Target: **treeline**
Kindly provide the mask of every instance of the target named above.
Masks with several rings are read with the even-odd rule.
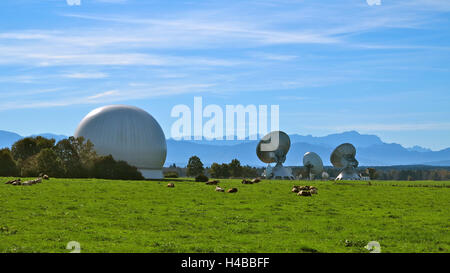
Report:
[[[190,177],[196,177],[205,175],[214,178],[240,178],[257,177],[261,175],[263,169],[249,166],[242,166],[239,160],[235,159],[228,164],[224,163],[222,164],[214,163],[209,167],[205,168],[199,157],[193,155],[189,160],[186,169],[186,175]],[[173,163],[170,167],[166,173],[166,177],[172,176],[175,173],[180,174],[184,169],[177,167]]]
[[[11,176],[34,177],[44,174],[58,178],[88,178],[111,179],[124,179],[137,180],[144,179],[141,173],[134,167],[129,165],[123,161],[116,161],[111,155],[107,156],[98,156],[94,150],[94,146],[90,141],[86,141],[81,137],[77,138],[71,137],[62,140],[57,143],[54,139],[49,139],[40,136],[25,138],[14,143],[11,149],[8,148],[0,150],[0,176]]]
[[[257,177],[261,174],[257,168],[246,165],[247,166],[242,166],[239,160],[235,159],[228,164],[222,163],[224,164],[213,163],[208,169],[207,167],[207,171],[212,178],[242,178]]]
[[[425,180],[446,181],[450,180],[450,171],[444,168],[432,167],[422,168],[418,166],[416,170],[413,166],[404,166],[403,170],[399,165],[394,167],[362,167],[357,170],[362,176],[366,176],[373,180],[391,180],[412,181]],[[306,168],[302,167],[294,167],[293,172],[296,177],[300,175],[304,178],[308,176]],[[341,171],[341,169],[330,167],[325,167],[325,171],[329,174],[330,178],[337,177]]]
[[[378,180],[405,180],[410,181],[425,180],[446,181],[450,180],[450,171],[444,169],[426,170],[421,169],[421,170],[376,170]]]
[[[433,169],[432,167],[422,168],[418,167],[415,169],[410,166],[404,166],[404,170],[397,166],[392,168],[386,167],[379,167],[359,168],[358,171],[364,176],[369,176],[373,180],[390,180],[409,181],[428,180],[441,181],[445,181],[450,180],[450,171],[446,169],[441,168],[437,168]],[[335,168],[333,174],[337,173]]]
[[[186,176],[195,177],[201,174],[210,176],[212,178],[239,178],[260,177],[266,168],[260,167],[242,166],[237,158],[228,164],[222,164],[214,163],[209,167],[204,167],[202,161],[197,156],[193,156],[189,160],[187,167],[179,167],[174,164],[167,168],[165,168],[167,177],[179,177]],[[362,167],[358,168],[358,172],[363,176],[369,177],[373,180],[401,180],[406,181],[425,180],[446,181],[450,180],[450,169],[443,167],[421,166],[395,166],[389,167],[385,166],[383,167]],[[292,170],[295,177],[300,177],[305,178],[309,177],[306,167],[294,166]],[[330,167],[325,167],[323,170],[329,174],[330,179],[337,177],[342,170],[338,168]]]
[[[433,169],[433,167],[422,168],[418,167],[415,170],[414,167],[408,166],[404,166],[404,169],[398,166],[394,167],[368,167],[358,168],[358,172],[363,176],[367,176],[374,180],[389,180],[410,181],[429,180],[442,181],[446,181],[450,180],[450,171],[444,168],[439,168],[437,167]],[[331,177],[335,177],[339,174],[341,170],[336,168],[326,167],[325,170]]]

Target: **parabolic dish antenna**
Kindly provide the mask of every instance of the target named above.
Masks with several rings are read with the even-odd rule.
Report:
[[[286,156],[290,148],[290,140],[289,136],[285,133],[281,131],[274,131],[264,136],[258,144],[257,149],[257,156],[262,162],[270,164],[271,163],[284,163],[286,159]]]
[[[265,177],[268,179],[286,179],[293,180],[292,170],[288,168],[282,166],[286,159],[286,156],[290,148],[290,140],[289,136],[285,133],[281,131],[273,131],[265,136],[261,139],[257,146],[256,153],[259,159],[263,162],[268,164],[272,163],[276,163],[275,167],[271,169],[270,164],[266,172],[267,176]]]
[[[359,162],[355,159],[356,153],[356,149],[353,145],[349,143],[345,143],[337,147],[333,152],[330,158],[330,160],[334,167],[343,169],[342,171],[336,179],[337,180],[361,180],[360,175],[356,171],[357,166],[358,168]]]
[[[316,176],[319,177],[322,175],[323,171],[323,162],[319,155],[313,152],[306,152],[303,158],[303,164],[307,169],[310,179],[313,180]]]

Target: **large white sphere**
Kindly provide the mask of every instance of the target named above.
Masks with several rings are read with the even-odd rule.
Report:
[[[84,118],[79,125],[74,135],[76,138],[81,136],[93,143],[95,151],[100,155],[111,155],[117,160],[122,160],[139,169],[145,178],[154,179],[158,179],[163,178],[162,169],[166,159],[167,149],[165,135],[157,121],[147,112],[137,107],[121,105],[112,105],[95,109]]]

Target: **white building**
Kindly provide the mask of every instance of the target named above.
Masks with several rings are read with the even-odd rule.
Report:
[[[92,111],[81,121],[74,135],[76,138],[81,136],[93,143],[95,151],[100,155],[112,155],[115,160],[122,160],[133,166],[137,167],[144,177],[148,179],[159,179],[163,178],[162,169],[166,159],[167,152],[166,139],[163,131],[158,123],[150,114],[143,110],[133,106],[117,105],[112,105],[99,108]]]

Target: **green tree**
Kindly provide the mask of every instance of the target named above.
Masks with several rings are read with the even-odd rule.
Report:
[[[38,169],[37,156],[38,155],[35,155],[28,158],[24,160],[19,160],[20,170],[20,175],[23,177],[35,177],[39,175],[40,174]]]
[[[94,164],[94,160],[97,158],[97,154],[95,152],[93,148],[93,144],[89,141],[85,141],[82,137],[77,138],[73,137],[69,137],[68,139],[64,139],[58,142],[54,148],[55,151],[58,157],[61,161],[64,169],[65,177],[88,177],[90,170],[92,170]]]
[[[64,173],[65,177],[70,177],[72,178],[85,176],[86,172],[81,163],[80,157],[71,140],[69,139],[63,139],[57,143],[54,149],[58,157],[61,161],[62,165],[64,169]]]
[[[72,137],[69,137],[69,140],[75,151],[77,152],[82,165],[86,168],[88,168],[92,167],[93,162],[97,157],[98,156],[94,149],[94,147],[93,143],[89,140],[85,141],[84,137],[80,137],[76,138]]]
[[[36,156],[37,166],[37,171],[40,173],[46,174],[53,177],[62,177],[64,174],[63,165],[62,167],[61,161],[54,150],[48,148],[41,150],[41,152]]]
[[[231,174],[230,173],[230,169],[228,164],[223,164],[213,163],[210,168],[209,171],[211,177],[216,178],[229,178]]]
[[[20,140],[13,144],[11,151],[14,159],[23,161],[34,155],[38,154],[42,149],[48,148],[52,148],[55,144],[55,139],[47,139],[43,137],[39,136],[37,137],[28,137]]]
[[[371,168],[367,168],[365,172],[370,178],[372,180],[374,180],[378,178],[378,174],[376,170],[377,169]]]
[[[247,165],[242,167],[242,177],[256,177],[260,176],[257,168],[253,167],[251,167]]]
[[[208,170],[209,173],[212,178],[220,178],[220,165],[217,163],[213,163]]]
[[[19,173],[19,171],[15,161],[10,150],[8,149],[3,149],[1,150],[0,151],[0,176],[17,176]]]
[[[233,159],[229,165],[228,167],[229,171],[231,177],[237,177],[235,178],[242,177],[243,173],[243,169],[239,160],[235,159]]]
[[[199,175],[204,173],[204,168],[203,164],[200,159],[200,158],[196,156],[192,156],[189,160],[187,167],[187,175],[191,177],[195,177]]]

